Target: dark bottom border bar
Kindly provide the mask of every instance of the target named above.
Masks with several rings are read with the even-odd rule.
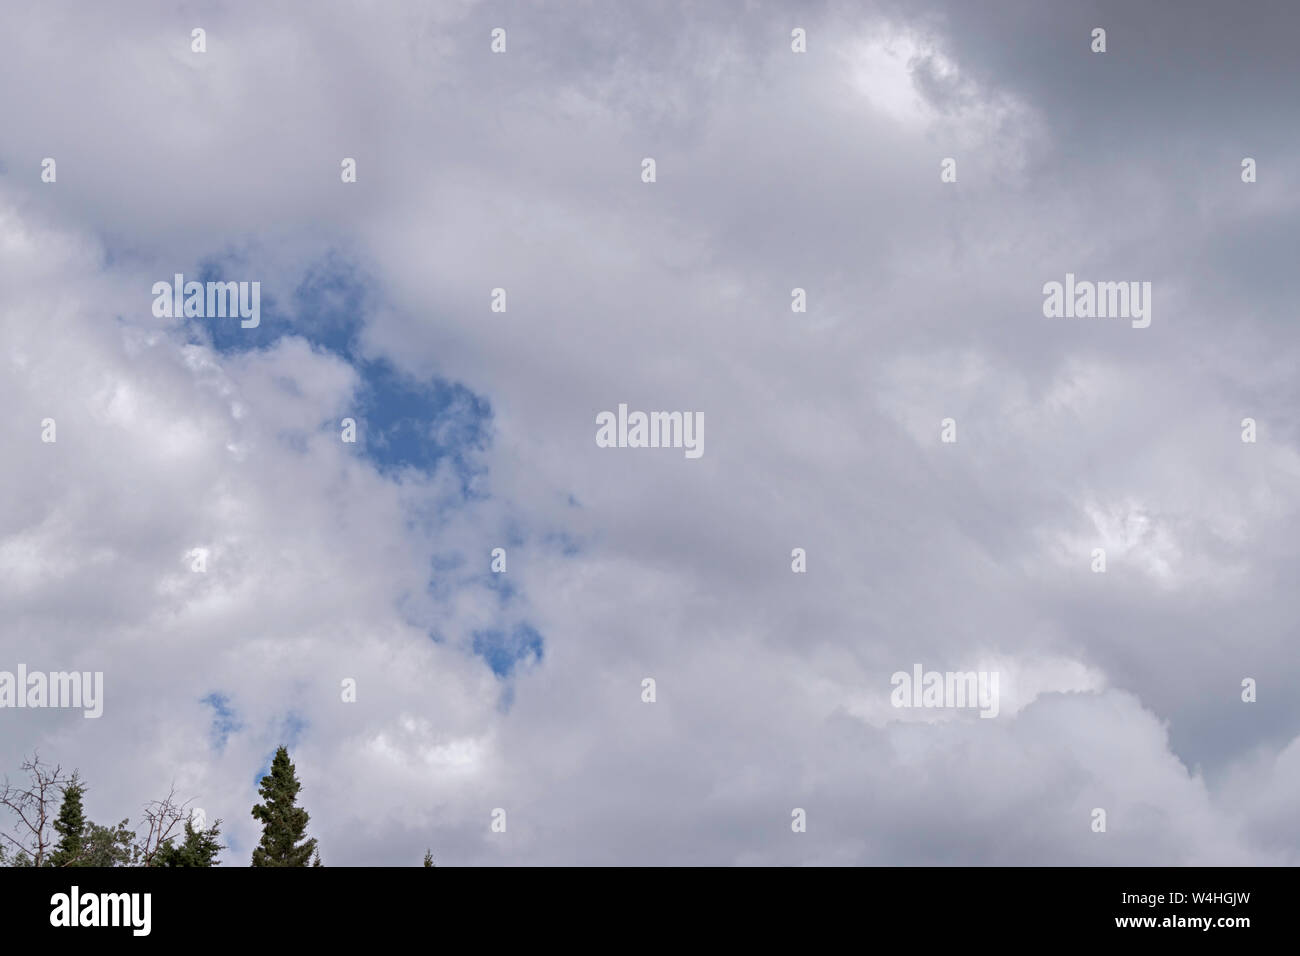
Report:
[[[516,932],[530,942],[582,937],[614,944],[726,941],[829,943],[838,938],[868,942],[906,932],[920,943],[1012,940],[1027,932],[1044,942],[1089,937],[1189,940],[1195,936],[1221,945],[1262,930],[1283,931],[1296,871],[1283,868],[1037,868],[696,869],[372,869],[324,867],[298,873],[261,869],[0,869],[0,917],[8,943],[32,937],[151,941],[254,944],[261,933],[279,932],[295,946],[316,941],[333,944],[352,938],[377,941],[411,935],[435,945],[481,929],[495,944]]]

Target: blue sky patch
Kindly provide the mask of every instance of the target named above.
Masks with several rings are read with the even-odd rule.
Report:
[[[240,730],[243,726],[231,704],[229,696],[215,691],[201,699],[202,703],[212,708],[213,714],[210,736],[212,748],[218,752],[222,751],[231,734]]]
[[[492,413],[489,401],[461,384],[434,376],[422,380],[398,370],[388,359],[365,357],[360,346],[363,317],[372,305],[371,283],[357,268],[334,253],[310,269],[284,303],[263,284],[261,294],[261,322],[256,328],[243,329],[238,319],[183,318],[190,341],[207,342],[221,354],[234,354],[271,347],[283,336],[300,336],[318,348],[339,356],[355,368],[361,379],[354,416],[358,422],[357,450],[383,473],[392,474],[409,468],[430,473],[442,462],[454,468],[465,497],[480,497],[476,481],[486,472],[473,458],[488,446]],[[203,261],[196,279],[201,282],[257,280],[244,258],[230,253]]]
[[[542,635],[527,623],[520,623],[510,632],[495,629],[476,631],[473,636],[473,652],[484,658],[497,677],[506,678],[512,676],[519,662],[530,658],[539,662],[543,656],[544,646]]]

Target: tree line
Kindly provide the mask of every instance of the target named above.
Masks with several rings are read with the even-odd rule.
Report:
[[[147,803],[137,828],[131,828],[128,818],[107,826],[88,820],[83,806],[87,787],[77,771],[66,772],[61,766],[44,763],[36,752],[21,765],[25,780],[15,786],[6,775],[0,790],[0,806],[13,817],[9,831],[0,831],[0,866],[25,867],[209,867],[219,865],[218,854],[227,847],[220,841],[222,821],[195,820],[188,801],[178,800],[174,786],[164,798]],[[316,839],[305,836],[310,815],[297,801],[301,786],[285,746],[277,748],[269,773],[261,779],[258,792],[263,802],[253,805],[252,816],[262,824],[261,840],[252,852],[251,866],[291,867],[322,866]],[[435,867],[431,851],[426,851],[423,866]]]

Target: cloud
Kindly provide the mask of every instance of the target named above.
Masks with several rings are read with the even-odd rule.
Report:
[[[84,771],[95,819],[121,818],[174,781],[231,834],[227,863],[242,864],[256,836],[253,774],[288,736],[326,864],[410,863],[430,844],[440,863],[1294,864],[1300,845],[1282,820],[1300,722],[1292,633],[1296,522],[1295,339],[1282,249],[1296,212],[1295,129],[1279,121],[1295,58],[1267,25],[1102,5],[1055,16],[950,5],[815,6],[802,15],[809,53],[790,52],[788,12],[753,3],[744,15],[692,8],[663,19],[627,9],[532,12],[466,3],[427,9],[323,4],[309,17],[207,10],[208,54],[188,53],[188,22],[163,3],[110,15],[56,4],[0,23],[0,84],[7,130],[0,156],[0,393],[6,467],[0,475],[0,662],[105,671],[105,717],[9,711],[0,756],[11,769],[32,748]],[[999,669],[1008,694],[998,719],[922,719],[888,709],[889,675],[918,663],[937,670]],[[595,414],[619,404],[703,412],[710,435],[704,457],[595,447]],[[1153,324],[1043,318],[1041,287],[1067,273],[1154,282]],[[175,275],[263,282],[262,325],[153,318],[150,287]],[[1197,90],[1233,104],[1220,124],[1195,105]],[[1090,55],[1085,39],[1101,16],[1112,52]],[[1239,182],[1243,155],[1259,156],[1260,182]],[[510,51],[490,54],[489,29],[505,23]],[[1259,703],[1241,702],[1241,678],[1260,679]],[[957,158],[958,182],[939,183],[940,159]],[[39,181],[42,157],[58,158],[58,183]],[[494,807],[509,811],[507,834],[488,831]],[[1257,444],[1239,440],[1245,416],[1261,423]],[[789,831],[792,808],[808,810],[808,833]],[[488,567],[494,547],[510,555],[504,578]],[[807,549],[808,573],[791,574],[792,548]],[[342,158],[357,158],[358,182],[340,182]],[[1107,573],[1089,570],[1094,547],[1108,549]],[[792,288],[807,290],[808,313],[790,311]],[[943,418],[957,420],[957,443],[939,442]],[[1094,807],[1108,809],[1108,832],[1090,831]],[[357,444],[340,441],[345,416],[358,420]],[[640,182],[645,156],[658,160],[658,182]],[[58,442],[41,442],[42,419],[57,420]],[[641,702],[642,678],[656,678],[657,702]]]

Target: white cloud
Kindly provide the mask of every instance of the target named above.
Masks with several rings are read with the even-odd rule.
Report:
[[[292,751],[326,863],[417,863],[426,844],[442,862],[1071,863],[1295,862],[1296,842],[1277,816],[1289,789],[1288,704],[1267,741],[1234,730],[1236,670],[1268,671],[1277,695],[1296,685],[1286,566],[1296,529],[1295,448],[1286,430],[1295,344],[1253,324],[1218,338],[1194,294],[1205,227],[1182,218],[1176,185],[1126,191],[1126,221],[1167,238],[1180,307],[1141,332],[1044,321],[1038,289],[1080,260],[1126,255],[1099,179],[1046,195],[1066,135],[1033,83],[963,59],[962,37],[881,24],[812,23],[805,58],[757,19],[738,26],[701,10],[668,33],[614,14],[519,19],[507,57],[491,57],[468,5],[427,9],[325,5],[312,18],[212,14],[209,59],[196,63],[166,18],[136,10],[132,29],[93,10],[59,35],[70,65],[26,99],[7,98],[0,207],[0,400],[6,410],[0,496],[1,660],[105,670],[108,696],[102,721],[41,714],[0,742],[5,767],[34,747],[85,772],[96,819],[120,818],[175,780],[249,852],[254,773],[296,719],[304,725]],[[484,498],[464,507],[455,474],[383,476],[338,441],[337,422],[355,408],[363,371],[297,337],[245,354],[218,354],[149,315],[150,282],[226,253],[286,306],[305,269],[331,250],[375,281],[361,347],[412,374],[456,379],[493,403]],[[999,669],[1007,698],[998,720],[903,721],[888,705],[888,675],[916,660],[936,669]],[[619,403],[704,411],[709,449],[700,461],[595,448],[594,413]],[[513,701],[465,641],[518,615],[544,634],[545,656],[513,681]],[[56,22],[33,12],[22,31],[0,31],[0,90],[42,73]],[[483,586],[491,547],[509,546],[513,606]],[[242,727],[213,749],[211,692],[226,693]],[[1243,447],[1235,431],[1245,403],[1270,425],[1269,442]],[[937,161],[961,146],[960,197],[942,193]],[[1104,591],[1086,571],[1092,542],[1116,549]],[[29,157],[58,155],[59,184],[39,184]],[[807,840],[786,841],[791,806],[810,808]],[[1107,806],[1112,830],[1100,839],[1087,828],[1090,808]],[[958,418],[959,444],[939,446],[939,419]],[[638,182],[643,155],[660,159],[660,183]],[[338,160],[356,154],[359,183],[338,182]],[[1261,768],[1262,794],[1239,800],[1249,768]],[[507,838],[487,831],[495,806],[511,813]],[[790,313],[791,287],[809,290],[810,313]],[[488,311],[493,287],[509,288],[509,313]],[[793,546],[808,548],[809,573],[790,573]],[[58,419],[58,443],[39,442],[45,416]],[[208,550],[206,574],[187,569],[192,548]],[[639,700],[645,676],[658,680],[658,703]],[[358,680],[357,703],[339,701],[344,677]],[[463,555],[462,567],[435,570],[433,556]],[[1255,355],[1283,354],[1261,374]]]

